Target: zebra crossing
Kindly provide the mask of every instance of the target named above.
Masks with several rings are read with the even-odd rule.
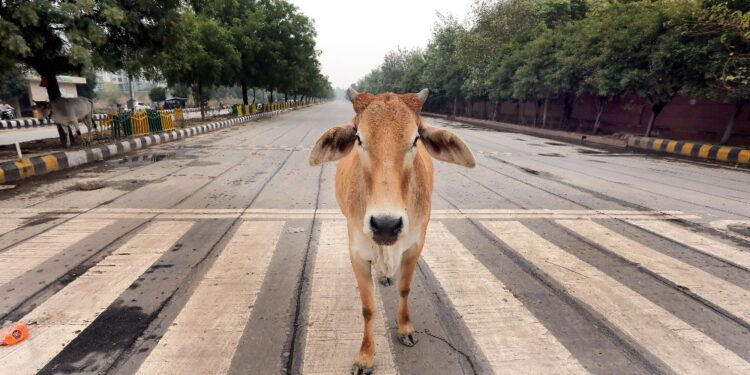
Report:
[[[246,330],[259,296],[270,286],[263,282],[274,271],[271,260],[283,238],[302,221],[315,221],[308,278],[303,284],[299,355],[297,371],[306,374],[347,374],[360,343],[362,328],[360,298],[348,258],[346,224],[337,210],[215,209],[177,210],[109,209],[73,209],[50,210],[12,209],[0,221],[0,234],[13,232],[38,215],[67,219],[33,237],[0,250],[0,291],[27,273],[42,272],[44,263],[122,220],[141,220],[145,223],[83,273],[39,303],[28,308],[18,320],[29,324],[30,338],[19,345],[0,348],[1,371],[16,374],[34,374],[44,368],[95,322],[125,291],[204,220],[236,220],[214,260],[189,293],[175,318],[167,323],[155,345],[132,368],[141,374],[228,373],[243,335],[252,334]],[[576,374],[596,372],[581,363],[568,341],[563,339],[519,297],[476,254],[472,240],[461,238],[452,223],[469,219],[507,251],[514,253],[597,319],[664,372],[691,374],[750,374],[750,348],[728,348],[716,336],[648,298],[597,265],[534,229],[535,221],[548,222],[627,267],[636,267],[644,278],[653,278],[695,298],[706,311],[718,311],[737,322],[737,335],[746,335],[750,322],[750,283],[738,283],[672,256],[616,228],[612,223],[628,225],[643,235],[665,239],[685,249],[719,261],[749,277],[750,247],[710,232],[694,232],[672,220],[693,217],[680,212],[553,210],[434,210],[420,266],[426,269],[445,300],[444,307],[459,320],[474,356],[483,358],[484,371],[497,373]],[[374,323],[376,342],[376,373],[399,374],[400,350],[381,299]],[[252,373],[279,369],[247,369]],[[419,308],[412,308],[412,315],[420,315]]]

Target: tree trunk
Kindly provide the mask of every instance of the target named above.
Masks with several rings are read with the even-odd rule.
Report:
[[[255,105],[256,101],[256,88],[253,88],[253,102]]]
[[[575,94],[567,94],[563,96],[563,115],[561,121],[561,129],[567,130],[569,125],[569,121],[571,117],[575,100]]]
[[[651,105],[652,113],[648,122],[646,131],[644,137],[650,137],[652,132],[654,123],[656,119],[667,103],[661,101],[657,101]]]
[[[56,75],[52,74],[47,74],[42,77],[46,77],[46,89],[48,96],[50,102],[51,102],[60,97],[61,97],[61,93],[58,81]]]
[[[270,98],[269,102],[272,103],[274,103],[274,92],[272,89],[270,92]]]
[[[456,119],[457,107],[458,96],[456,95],[455,94],[454,99],[452,114],[452,119]]]
[[[205,112],[204,103],[202,95],[202,84],[199,80],[197,85],[198,89],[197,92],[201,115],[201,119],[205,121]]]
[[[599,129],[601,121],[601,117],[608,104],[608,97],[597,96],[596,101],[597,110],[597,114],[594,126],[591,134],[597,135]]]
[[[542,105],[542,100],[536,99],[535,100],[535,110],[534,114],[533,127],[537,127],[538,126],[539,110]]]
[[[740,115],[745,104],[745,101],[739,100],[735,102],[735,111],[733,115],[730,119],[725,129],[725,131],[720,141],[720,145],[725,145],[731,137],[732,131],[735,124],[736,120]]]
[[[549,96],[547,95],[544,100],[543,107],[542,124],[542,128],[546,128],[547,126],[547,116],[548,102]]]
[[[129,94],[129,99],[127,103],[128,107],[131,111],[131,113],[134,109],[134,95],[133,90],[132,75],[128,74]]]
[[[288,96],[287,92],[284,92],[284,102],[288,102]]]
[[[492,119],[493,121],[497,121],[497,108],[499,104],[499,99],[497,100],[495,100],[494,105]]]
[[[520,101],[517,101],[516,105],[517,109],[517,121],[519,124],[523,124],[524,122],[524,118],[521,110],[521,106]]]
[[[246,81],[243,79],[241,83],[242,94],[243,102],[244,105],[248,105],[248,90]]]

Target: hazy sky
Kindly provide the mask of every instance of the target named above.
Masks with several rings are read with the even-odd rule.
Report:
[[[404,48],[423,47],[428,43],[434,23],[437,19],[436,10],[445,15],[450,13],[462,20],[470,10],[473,0],[381,0],[369,1],[289,0],[300,8],[303,13],[315,20],[317,35],[317,48],[323,52],[320,58],[323,73],[329,76],[334,86],[344,88],[355,82],[382,62],[383,56],[389,51],[400,47]]]

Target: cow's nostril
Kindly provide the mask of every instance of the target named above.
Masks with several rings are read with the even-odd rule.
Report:
[[[370,219],[370,225],[375,241],[382,243],[394,242],[396,238],[403,228],[403,220],[401,217],[387,216],[372,216]]]

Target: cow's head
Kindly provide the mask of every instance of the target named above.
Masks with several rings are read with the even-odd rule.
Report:
[[[52,110],[50,102],[46,101],[34,101],[35,104],[32,106],[32,110],[38,111],[42,117],[42,118],[46,119],[50,119]]]
[[[401,234],[408,233],[409,225],[408,209],[418,203],[409,200],[422,199],[429,203],[429,197],[420,197],[414,182],[414,169],[420,148],[427,151],[433,158],[471,168],[475,166],[475,159],[468,147],[459,137],[447,130],[426,125],[422,121],[420,112],[429,92],[427,88],[416,94],[398,94],[388,93],[377,95],[367,93],[359,93],[351,88],[347,92],[347,97],[353,104],[356,115],[350,124],[329,129],[318,140],[311,151],[309,162],[314,165],[338,160],[352,152],[356,152],[359,160],[357,164],[361,169],[362,181],[355,182],[363,184],[366,194],[363,221],[364,233],[371,234],[376,243],[390,245],[397,241]]]

